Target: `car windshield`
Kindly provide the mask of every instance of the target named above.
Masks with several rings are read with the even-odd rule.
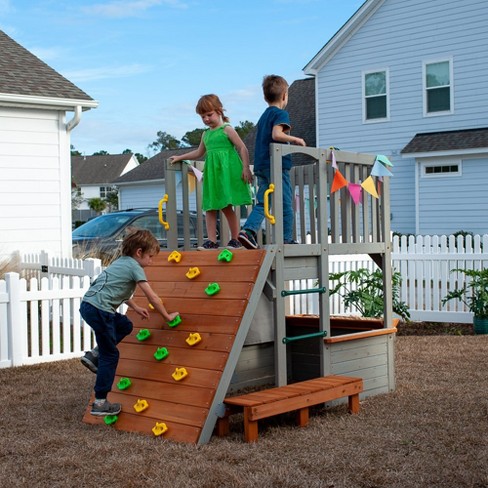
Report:
[[[71,236],[81,238],[96,237],[108,237],[112,235],[134,218],[134,214],[112,213],[99,216],[85,223],[73,231]]]

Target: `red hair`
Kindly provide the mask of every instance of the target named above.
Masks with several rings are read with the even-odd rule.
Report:
[[[196,114],[202,115],[209,112],[214,111],[219,114],[222,118],[224,122],[229,122],[229,118],[224,115],[224,110],[222,103],[217,95],[213,94],[209,94],[201,97],[198,102],[196,108]]]

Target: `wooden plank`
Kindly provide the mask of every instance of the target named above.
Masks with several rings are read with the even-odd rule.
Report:
[[[147,361],[127,360],[121,360],[117,371],[117,381],[122,377],[127,377],[133,382],[139,379],[145,379],[162,383],[174,383],[172,376],[176,365],[168,363],[155,361],[151,362]],[[196,386],[216,389],[220,376],[220,371],[216,370],[203,369],[195,367],[190,369],[188,366],[187,370],[189,374],[184,380],[186,385]]]
[[[310,406],[326,402],[347,396],[357,394],[362,390],[362,383],[357,382],[347,385],[339,386],[316,392],[306,395],[289,398],[270,404],[264,404],[250,407],[250,416],[251,420],[257,420],[275,415],[300,409],[306,405]]]
[[[216,351],[192,350],[190,355],[188,350],[181,348],[174,347],[169,350],[169,356],[163,361],[167,364],[179,367],[184,366],[193,367],[197,367],[202,369],[215,370],[221,371],[225,365],[228,354]],[[136,360],[146,360],[152,357],[156,348],[150,345],[131,344],[124,342],[118,345],[121,356],[121,364],[124,359]]]
[[[154,345],[155,348],[164,346],[167,347],[179,347],[188,349],[188,351],[201,350],[209,350],[214,351],[229,352],[234,340],[234,335],[230,334],[216,334],[200,331],[201,341],[191,347],[186,341],[190,337],[187,331],[177,329],[165,330],[160,329],[152,330],[148,328],[152,335],[142,343],[146,345]],[[137,329],[131,335],[126,338],[125,343],[132,344],[142,344],[137,338]],[[196,329],[191,332],[198,332]]]
[[[143,379],[139,379],[130,386],[130,396],[136,396],[141,399],[146,399],[149,403],[151,399],[168,402],[179,403],[204,408],[208,408],[214,393],[215,392],[211,389],[201,387],[189,386],[183,383],[185,381],[170,383],[160,383]]]

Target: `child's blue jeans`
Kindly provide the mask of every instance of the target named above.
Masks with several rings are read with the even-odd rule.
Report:
[[[94,390],[96,399],[105,399],[111,390],[119,358],[119,352],[116,345],[126,336],[131,333],[133,326],[131,321],[124,314],[103,311],[86,302],[82,302],[80,306],[80,312],[82,317],[94,331],[99,351],[97,375]]]
[[[270,184],[270,170],[261,170],[254,173],[257,178],[258,189],[256,198],[257,202],[251,213],[242,228],[250,230],[257,234],[261,227],[264,217],[264,195]],[[290,174],[289,170],[282,170],[283,202],[283,212],[284,242],[290,242],[293,238],[293,225],[294,221],[293,202],[293,191],[291,183]]]

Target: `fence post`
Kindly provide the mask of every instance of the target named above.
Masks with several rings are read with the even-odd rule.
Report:
[[[7,292],[9,296],[9,301],[7,305],[7,332],[9,339],[9,346],[12,366],[19,366],[23,364],[24,359],[27,355],[27,336],[26,338],[27,325],[24,321],[24,314],[22,314],[22,310],[20,296],[21,291],[19,273],[10,272],[5,274],[5,279],[7,286]]]
[[[43,250],[41,250],[39,258],[40,268],[40,278],[47,277],[49,278],[49,257],[47,252]]]
[[[102,268],[101,259],[90,258],[89,259],[85,259],[83,262],[84,273],[90,277],[90,282],[92,282],[94,277],[98,276],[102,271]]]

